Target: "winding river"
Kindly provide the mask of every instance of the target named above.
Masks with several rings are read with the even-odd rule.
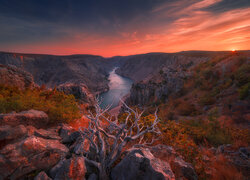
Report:
[[[109,77],[109,89],[108,91],[101,94],[100,93],[99,99],[102,99],[101,108],[104,108],[112,104],[111,108],[110,109],[114,108],[118,106],[121,98],[122,98],[129,93],[133,82],[131,79],[124,77],[121,76],[117,74],[116,74],[115,70],[116,72],[117,67],[110,72]]]

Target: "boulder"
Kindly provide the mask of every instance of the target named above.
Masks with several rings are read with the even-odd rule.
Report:
[[[182,158],[178,157],[177,157],[172,161],[171,162],[171,167],[177,179],[183,179],[194,180],[198,180],[198,177],[194,169],[190,163],[185,162]]]
[[[0,126],[0,141],[5,140],[11,140],[20,138],[27,134],[27,128],[26,130],[25,126],[21,125],[14,127],[8,126],[10,125],[6,125],[4,126]]]
[[[34,179],[35,180],[52,180],[52,179],[48,177],[46,173],[43,171],[39,173]]]
[[[34,82],[33,78],[31,74],[21,69],[14,66],[8,65],[9,66],[0,64],[0,84],[12,86],[18,87],[20,89],[30,88],[34,88],[36,86]]]
[[[198,179],[198,177],[194,169],[191,164],[184,161],[176,152],[173,148],[174,147],[159,144],[159,145],[148,147],[150,151],[155,157],[168,162],[170,165],[177,179],[185,179],[194,180]]]
[[[45,127],[48,124],[49,120],[48,115],[42,111],[32,110],[28,110],[30,111],[23,111],[19,113],[0,114],[0,125],[7,125],[14,126],[22,124],[26,126],[31,125],[31,126],[35,126],[37,128]]]
[[[62,143],[69,144],[71,144],[75,142],[81,135],[79,131],[75,131],[73,132],[68,135],[63,136]]]
[[[59,130],[59,134],[62,139],[63,144],[64,143],[66,143],[70,142],[70,135],[73,131],[73,128],[70,126],[65,124],[61,124],[61,126]]]
[[[53,179],[56,180],[69,180],[67,179],[76,180],[84,180],[85,178],[85,174],[87,170],[86,171],[85,161],[83,157],[73,157],[70,159],[66,159],[62,160],[54,167],[50,170],[50,174]]]
[[[175,177],[172,171],[168,162],[160,160],[160,159],[154,157],[152,153],[148,150],[150,149],[146,149],[140,148],[142,149],[135,149],[129,150],[128,154],[124,157],[121,162],[112,169],[111,174],[111,178],[114,180],[132,180],[136,179],[147,180],[163,180],[167,179],[170,180],[175,179]]]
[[[15,143],[6,145],[3,149],[0,150],[0,179],[10,178],[11,179],[19,179],[35,171],[47,170],[49,169],[59,162],[62,158],[66,156],[68,152],[68,148],[62,144],[58,140],[44,139],[36,136],[32,136],[21,140]]]
[[[43,139],[48,139],[61,140],[61,138],[58,134],[58,133],[52,130],[50,130],[38,129],[34,131],[34,135],[38,137],[45,138]]]
[[[92,173],[88,178],[88,180],[98,180],[98,176],[96,174]]]
[[[86,85],[82,83],[65,83],[58,86],[57,90],[60,91],[61,91],[67,94],[71,94],[75,96],[75,98],[80,100],[86,103],[92,103],[92,105],[95,101],[95,99],[92,93],[91,93]]]

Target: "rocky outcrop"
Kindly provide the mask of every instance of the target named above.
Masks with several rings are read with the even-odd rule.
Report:
[[[175,177],[172,171],[168,162],[166,162],[154,157],[151,152],[147,149],[131,149],[122,161],[114,168],[113,169],[111,173],[111,178],[114,180],[124,179],[129,180],[139,179],[144,180],[151,180],[155,179],[164,180],[170,180],[175,179]]]
[[[197,180],[198,178],[197,174],[196,174],[195,170],[191,164],[184,161],[176,152],[171,146],[168,146],[159,144],[159,145],[154,146],[150,147],[147,147],[150,151],[155,157],[165,161],[169,163],[174,174],[176,179],[180,179]]]
[[[31,88],[35,87],[35,86],[32,75],[29,73],[21,69],[14,66],[10,66],[2,65],[0,63],[0,84],[4,85],[13,86],[20,88],[20,89]]]
[[[165,102],[170,94],[173,93],[179,92],[182,88],[185,77],[186,79],[190,74],[189,68],[190,69],[195,65],[208,60],[208,57],[191,57],[179,54],[174,54],[157,53],[153,54],[150,54],[133,56],[126,61],[117,71],[120,75],[126,76],[134,80],[135,83],[133,84],[130,92],[130,96],[127,100],[127,103],[131,105],[148,105],[154,103]]]
[[[97,180],[99,175],[97,169],[87,161],[86,163],[83,155],[88,151],[88,158],[95,159],[95,154],[87,141],[83,140],[79,132],[74,130],[69,126],[64,124],[48,129],[38,129],[32,126],[25,126],[21,124],[16,126],[5,125],[0,127],[0,179],[20,179],[31,178],[35,172],[40,172],[34,178],[38,180],[47,180],[54,179],[58,180],[69,179],[75,180],[87,178],[91,180]],[[123,159],[111,171],[111,178],[115,179],[197,179],[195,172],[191,165],[182,160],[177,154],[172,147],[161,145],[150,147],[146,147],[134,148],[128,151]]]
[[[67,94],[71,94],[75,96],[75,98],[81,100],[82,102],[94,104],[95,100],[95,98],[93,94],[89,91],[86,85],[81,83],[80,84],[68,83],[64,83],[66,84],[62,84],[56,88],[58,89],[56,90],[62,91]]]
[[[4,114],[0,114],[0,125],[6,125],[15,126],[21,124],[28,126],[29,125],[37,127],[37,128],[44,127],[48,124],[49,120],[48,115],[42,111],[32,110],[28,110],[30,111],[23,111],[19,113],[15,113]]]
[[[51,168],[62,158],[67,154],[68,148],[62,144],[57,140],[53,140],[45,139],[35,136],[31,136],[15,143],[6,145],[0,152],[1,155],[0,168],[1,179],[4,179],[8,177],[11,179],[17,179],[22,177],[27,174],[34,172],[32,171],[47,170]]]

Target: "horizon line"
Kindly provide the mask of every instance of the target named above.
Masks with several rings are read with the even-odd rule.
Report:
[[[120,55],[108,56],[104,56],[96,54],[78,54],[57,54],[39,53],[33,53],[23,52],[5,51],[1,51],[0,49],[0,53],[5,53],[25,55],[32,55],[53,56],[70,56],[83,55],[98,56],[103,58],[107,58],[121,57],[134,56],[138,55],[159,53],[166,54],[174,54],[184,52],[229,52],[250,51],[250,49],[240,50],[235,49],[233,50],[218,50],[220,51],[212,50],[186,50],[174,52],[148,52],[135,54],[125,55]]]

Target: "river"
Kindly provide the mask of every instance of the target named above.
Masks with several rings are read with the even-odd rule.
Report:
[[[102,99],[101,108],[104,108],[112,104],[111,108],[110,109],[114,108],[118,106],[120,102],[121,97],[122,98],[129,93],[133,82],[131,79],[125,77],[119,76],[121,75],[116,74],[115,70],[118,68],[116,67],[110,72],[109,77],[109,89],[108,91],[101,94],[100,93],[99,99]]]

